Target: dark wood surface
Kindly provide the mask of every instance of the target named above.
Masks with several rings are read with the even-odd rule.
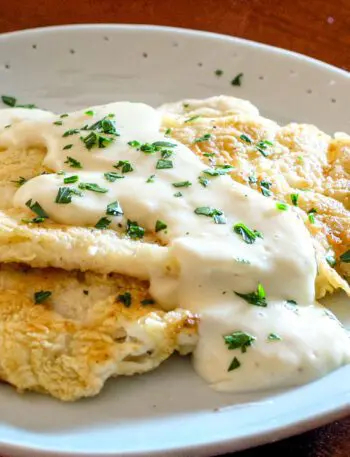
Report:
[[[4,32],[34,27],[63,24],[104,22],[105,23],[138,23],[167,25],[212,31],[238,36],[300,52],[327,62],[350,71],[350,0],[155,0],[11,0],[0,0],[0,32]],[[350,457],[350,417],[313,431],[269,445],[235,454],[236,457]]]

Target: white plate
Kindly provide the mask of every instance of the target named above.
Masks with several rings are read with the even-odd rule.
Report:
[[[303,56],[258,44],[224,36],[178,29],[146,26],[89,25],[39,29],[0,36],[0,70],[1,94],[14,95],[23,103],[34,102],[40,107],[61,111],[122,99],[148,102],[153,105],[186,97],[205,97],[222,93],[249,99],[260,107],[263,114],[284,122],[292,120],[314,123],[327,132],[338,130],[350,131],[350,97],[348,73]],[[350,411],[350,367],[345,367],[316,382],[287,391],[240,396],[214,393],[192,371],[189,360],[173,358],[153,373],[137,377],[110,381],[101,395],[97,398],[72,404],[64,404],[47,397],[31,394],[19,395],[6,385],[0,388],[0,452],[14,456],[151,456],[207,456],[245,448],[300,432],[340,417]],[[229,81],[239,72],[244,72],[242,87],[233,87]],[[216,68],[225,72],[220,78],[215,75]]]

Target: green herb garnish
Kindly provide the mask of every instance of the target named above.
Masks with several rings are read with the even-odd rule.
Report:
[[[19,187],[22,186],[26,181],[27,183],[27,179],[21,176],[20,176],[18,180],[10,181],[14,183]]]
[[[242,237],[243,241],[248,244],[252,244],[255,242],[257,238],[263,238],[262,233],[256,230],[252,230],[247,227],[244,223],[240,222],[236,223],[233,227],[233,231]]]
[[[165,159],[171,157],[173,154],[174,153],[170,150],[165,149],[161,151],[161,157]]]
[[[155,232],[158,232],[166,229],[167,228],[167,224],[164,222],[160,220],[157,220],[155,226]]]
[[[297,302],[294,300],[286,300],[287,303],[295,306],[296,304],[297,306]]]
[[[80,183],[78,187],[83,190],[87,190],[92,191],[99,193],[107,193],[108,191],[108,189],[100,187],[98,184],[92,183],[82,183],[84,182]]]
[[[166,159],[160,159],[157,161],[156,168],[157,169],[168,169],[173,168],[173,164],[172,160]]]
[[[203,153],[203,156],[206,157],[214,157],[217,155],[214,153]]]
[[[100,229],[102,230],[108,228],[108,227],[111,223],[111,220],[106,217],[102,217],[96,224],[95,227],[96,229]]]
[[[69,116],[69,114],[65,113],[63,114],[62,115],[61,113],[60,118],[65,118]]]
[[[82,167],[81,163],[75,159],[71,157],[67,156],[67,160],[63,163],[69,164],[70,167],[74,168],[81,169]]]
[[[105,172],[104,175],[105,179],[110,182],[114,182],[118,179],[122,179],[126,177],[116,172]]]
[[[272,184],[271,182],[265,180],[261,180],[263,181],[260,181],[260,189],[263,196],[268,197],[272,195],[272,193],[270,190],[270,188]]]
[[[1,95],[2,102],[6,105],[12,107],[24,108],[31,109],[36,108],[36,105],[32,104],[18,104],[16,98],[11,96],[3,95],[2,97]]]
[[[315,215],[317,212],[317,210],[313,208],[312,209],[308,211],[308,218],[310,223],[313,224],[315,223]]]
[[[133,148],[139,148],[141,145],[141,143],[135,140],[131,141],[130,140],[127,144]]]
[[[25,203],[27,207],[31,209],[39,218],[41,218],[45,219],[49,217],[48,215],[40,205],[38,202],[32,202],[32,198]]]
[[[174,195],[174,197],[181,197],[184,195],[180,192],[176,192]]]
[[[71,187],[59,187],[59,188],[55,201],[55,203],[60,204],[68,204],[72,202],[72,196],[75,195],[82,196],[81,192],[78,191],[78,190]]]
[[[200,115],[197,115],[193,116],[184,121],[184,123],[188,123],[193,121],[201,117]]]
[[[66,184],[75,183],[79,180],[79,176],[77,175],[74,175],[64,178],[64,183]]]
[[[219,77],[223,75],[223,70],[219,69],[218,68],[215,72],[215,75]]]
[[[249,144],[251,144],[253,142],[251,138],[248,136],[244,134],[241,134],[239,138]]]
[[[171,128],[167,128],[164,134],[165,136],[169,136],[171,134],[172,130]]]
[[[145,306],[150,305],[152,305],[156,302],[152,299],[145,299],[141,301],[141,305]]]
[[[350,250],[347,250],[347,251],[340,255],[340,257],[339,257],[341,262],[346,263],[350,263]]]
[[[218,224],[226,224],[226,219],[223,212],[220,210],[210,207],[199,207],[194,210],[194,213],[198,215],[202,215],[208,217],[212,217],[215,223]]]
[[[237,74],[233,79],[232,78],[231,85],[236,86],[241,86],[242,84],[243,73],[241,73]]]
[[[157,141],[153,143],[152,142],[152,146],[156,147],[157,148],[173,148],[177,146],[177,144],[169,142],[163,141]]]
[[[241,365],[241,363],[239,361],[236,357],[234,357],[231,363],[228,368],[228,372],[232,371],[240,367]]]
[[[276,202],[276,208],[281,211],[287,211],[288,209],[288,205],[286,203],[280,202]]]
[[[279,335],[274,333],[270,333],[267,338],[268,341],[280,341],[282,339]]]
[[[87,110],[89,111],[85,111],[85,115],[90,116],[94,116],[94,111],[92,110]]]
[[[134,169],[130,162],[127,160],[121,160],[113,167],[118,169],[120,168],[122,173],[128,173],[134,171]]]
[[[129,220],[127,220],[127,225],[126,232],[129,237],[133,239],[142,239],[145,233],[145,229],[138,225],[137,222]]]
[[[106,214],[108,215],[119,216],[124,214],[122,209],[118,201],[116,201],[107,205],[107,207]]]
[[[55,125],[60,126],[64,125],[63,124],[63,122],[61,121],[56,121],[52,123]]]
[[[292,203],[294,206],[298,206],[298,204],[299,194],[295,193],[291,193],[293,194],[290,194],[290,196]]]
[[[90,133],[85,137],[80,137],[80,138],[83,142],[88,150],[92,149],[94,147],[102,148],[106,148],[108,145],[114,141],[114,138],[108,137],[99,133],[93,131]]]
[[[229,335],[227,335],[223,337],[226,345],[227,345],[229,350],[240,349],[242,353],[246,353],[247,349],[256,339],[255,337],[247,333],[240,331],[236,331]]]
[[[226,165],[219,165],[214,168],[210,168],[202,171],[206,174],[214,177],[224,175],[230,173],[234,168],[233,166],[225,164]]]
[[[129,308],[131,306],[132,302],[132,297],[130,293],[131,292],[126,292],[123,294],[118,295],[117,300],[123,304],[126,308]]]
[[[62,137],[65,137],[70,136],[76,134],[80,133],[79,132],[79,129],[71,129],[67,130],[67,131],[63,133]]]
[[[198,182],[204,187],[208,187],[208,186],[210,182],[208,179],[202,176],[199,176],[198,178]]]
[[[208,133],[200,137],[195,139],[193,143],[198,143],[208,141],[211,137],[212,135]]]
[[[239,293],[235,291],[234,292],[236,295],[243,299],[248,303],[256,306],[265,307],[267,306],[266,296],[265,291],[262,285],[258,284],[257,290],[258,291],[245,294]]]
[[[186,187],[188,187],[192,185],[193,184],[189,181],[181,181],[183,182],[178,182],[172,183],[173,186],[177,188]]]
[[[69,144],[65,145],[62,149],[65,150],[71,149],[73,146],[73,144]]]
[[[148,179],[147,178],[146,183],[153,183],[154,181],[155,175],[153,174],[154,175],[150,175]]]
[[[336,265],[336,260],[335,255],[333,251],[329,251],[325,257],[325,259],[330,266],[333,267]]]
[[[41,304],[49,298],[52,294],[52,292],[50,291],[43,291],[43,290],[34,293],[34,300],[35,304]]]

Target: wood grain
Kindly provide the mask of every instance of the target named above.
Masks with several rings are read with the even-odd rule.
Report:
[[[238,36],[296,51],[319,59],[350,71],[350,0],[327,1],[323,0],[161,0],[74,0],[14,0],[10,1],[0,0],[0,32],[5,32],[34,27],[76,23],[138,23],[168,25],[205,30]],[[317,430],[273,444],[236,454],[235,457],[350,457],[350,417]]]

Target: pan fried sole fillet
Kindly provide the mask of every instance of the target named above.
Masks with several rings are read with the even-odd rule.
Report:
[[[319,299],[339,287],[350,294],[350,287],[346,280],[350,277],[350,263],[340,262],[340,256],[348,251],[350,243],[349,181],[350,171],[350,137],[340,133],[333,139],[313,126],[293,124],[282,127],[272,121],[259,116],[258,109],[246,101],[224,96],[202,100],[186,100],[161,107],[164,130],[171,129],[170,136],[191,147],[193,152],[210,165],[228,163],[234,166],[231,178],[269,197],[292,204],[291,198],[297,199],[297,209],[313,238],[318,264],[318,274],[316,280],[316,294]],[[167,249],[159,244],[159,240],[155,233],[147,233],[142,242],[128,239],[121,230],[98,230],[91,228],[60,225],[48,220],[38,225],[24,223],[23,219],[33,217],[33,212],[12,207],[12,200],[17,188],[20,177],[28,179],[46,172],[53,171],[42,165],[47,152],[44,146],[34,141],[30,148],[19,143],[13,148],[3,141],[0,127],[0,188],[2,197],[0,203],[0,262],[22,262],[35,267],[54,267],[66,269],[91,270],[102,273],[117,272],[145,279],[150,279],[149,265],[158,270],[160,275],[171,274],[177,267],[168,263]],[[20,122],[24,119],[45,120],[56,120],[58,116],[39,110],[11,110],[6,111],[4,124]],[[2,133],[7,131],[2,124]]]
[[[185,144],[208,165],[229,164],[234,167],[231,173],[232,179],[254,189],[269,198],[274,198],[290,205],[297,204],[296,208],[313,238],[318,264],[318,273],[316,281],[317,298],[321,298],[339,287],[349,294],[350,263],[341,261],[341,255],[350,249],[350,136],[338,132],[333,139],[312,125],[298,124],[293,123],[285,126],[280,126],[275,122],[260,116],[257,108],[246,101],[226,96],[219,96],[201,100],[190,99],[164,105],[159,108],[163,115],[163,125],[165,130],[170,129],[169,136]]]
[[[150,298],[147,283],[119,275],[103,275],[53,269],[33,269],[18,265],[2,265],[0,269],[0,378],[16,387],[20,391],[30,390],[49,394],[66,402],[98,394],[109,377],[139,374],[155,369],[175,351],[186,354],[192,351],[197,339],[197,318],[187,311],[180,309],[164,313]],[[41,304],[34,304],[34,293],[48,290],[53,294]]]

